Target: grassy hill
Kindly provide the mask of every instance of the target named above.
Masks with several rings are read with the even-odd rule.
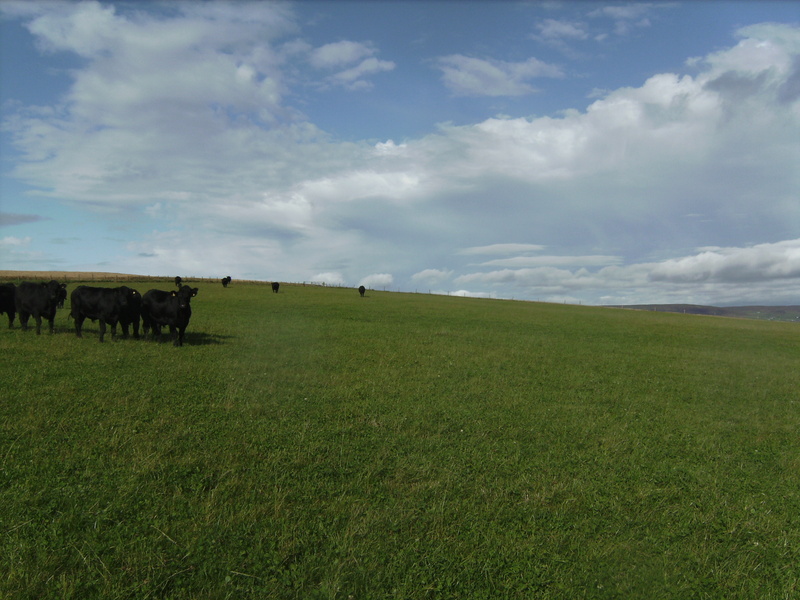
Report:
[[[800,332],[795,324],[558,305],[369,291],[362,299],[355,290],[284,285],[278,295],[261,285],[233,284],[201,284],[183,348],[134,339],[99,344],[89,322],[78,340],[64,311],[58,313],[56,335],[0,329],[0,532],[0,598],[790,598],[800,593]],[[171,283],[134,285],[141,291]]]

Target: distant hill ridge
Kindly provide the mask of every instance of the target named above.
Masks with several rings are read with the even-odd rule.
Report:
[[[121,273],[99,272],[55,271],[26,271],[0,270],[0,281],[19,281],[23,280],[44,281],[54,279],[66,283],[77,281],[85,282],[89,281],[106,282],[149,281],[172,281],[176,275],[167,275],[153,276]],[[220,282],[220,277],[204,277],[181,274],[182,279],[188,282]],[[260,283],[268,283],[260,280],[237,280],[237,282]]]
[[[716,316],[783,321],[800,321],[800,305],[780,306],[740,306],[722,307],[687,304],[644,304],[640,305],[612,305],[611,307],[639,310]]]

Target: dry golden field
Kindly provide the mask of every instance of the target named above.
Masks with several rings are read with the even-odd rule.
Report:
[[[10,281],[14,282],[27,281],[48,281],[54,279],[60,282],[88,282],[92,281],[105,282],[150,281],[174,281],[174,275],[152,276],[132,274],[100,272],[54,271],[30,271],[0,270],[0,281]],[[184,282],[219,282],[221,278],[209,277],[181,276]],[[265,284],[270,282],[263,281],[234,279],[233,282],[244,283],[256,283]]]

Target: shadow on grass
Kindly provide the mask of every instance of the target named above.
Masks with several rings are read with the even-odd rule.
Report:
[[[209,345],[220,345],[224,344],[235,336],[226,335],[212,334],[200,332],[185,332],[183,344],[188,345],[200,346]],[[146,336],[142,335],[142,339],[149,342],[154,341],[157,343],[173,343],[173,338],[168,332],[164,332],[160,337],[153,338],[151,332]]]
[[[211,334],[200,332],[186,332],[184,336],[184,344],[199,345],[220,345],[226,343],[226,341],[234,338],[234,336],[227,335]]]

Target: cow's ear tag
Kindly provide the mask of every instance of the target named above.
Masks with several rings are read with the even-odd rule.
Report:
[[[172,290],[171,294],[173,297],[177,296],[177,292],[173,291]]]

